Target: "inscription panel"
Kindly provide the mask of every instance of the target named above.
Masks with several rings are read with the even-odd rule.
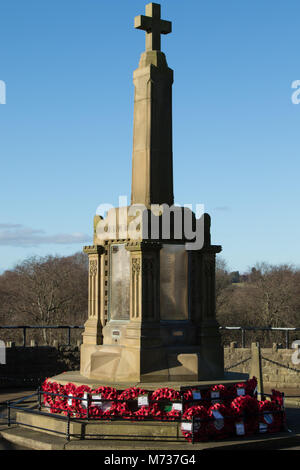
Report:
[[[188,311],[188,254],[185,249],[185,245],[169,245],[165,244],[160,251],[160,314],[161,320],[169,321],[174,320],[187,320],[189,316]]]
[[[126,249],[124,244],[116,244],[110,246],[110,275],[109,308],[109,320],[129,320],[130,316],[130,254]]]

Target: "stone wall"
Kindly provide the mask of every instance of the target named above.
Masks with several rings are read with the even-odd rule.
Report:
[[[300,364],[293,364],[292,359],[292,355],[295,354],[295,349],[285,349],[274,344],[272,348],[261,348],[263,379],[264,385],[269,388],[274,388],[278,389],[283,388],[293,388],[300,389]],[[228,369],[232,372],[239,372],[251,374],[251,348],[237,348],[235,343],[231,343],[230,347],[225,347],[224,350],[225,368]],[[246,359],[250,358],[249,360],[232,368],[232,366],[246,360]],[[274,362],[269,362],[270,360]]]
[[[6,349],[6,364],[0,364],[0,388],[22,387],[27,388],[34,388],[39,384],[40,380],[70,370],[79,370],[80,356],[80,350],[78,346],[44,346],[20,347],[10,344]]]
[[[0,388],[22,387],[27,388],[34,388],[39,384],[39,379],[43,379],[70,370],[79,370],[80,364],[80,350],[79,346],[34,346],[24,348],[11,344],[6,349],[6,365],[0,364]],[[291,356],[295,353],[295,349],[283,349],[274,343],[273,348],[265,348],[261,350],[263,358],[273,361],[272,363],[263,359],[262,362],[264,385],[269,388],[273,387],[277,389],[287,388],[295,388],[300,389],[300,364],[293,364]],[[235,343],[231,343],[230,347],[224,347],[225,368],[233,372],[238,372],[251,374],[251,348],[237,348]],[[236,364],[240,364],[235,367],[231,367]]]

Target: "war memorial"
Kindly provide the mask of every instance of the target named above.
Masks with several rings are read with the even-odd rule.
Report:
[[[185,208],[174,206],[173,183],[172,116],[172,96],[173,70],[168,67],[166,56],[161,50],[161,34],[171,33],[172,26],[170,22],[162,20],[160,5],[152,3],[146,6],[146,16],[135,17],[135,28],[146,31],[146,49],[141,56],[138,69],[134,71],[133,79],[135,88],[134,109],[131,206],[114,209],[108,212],[106,219],[96,215],[94,222],[94,245],[85,247],[84,251],[89,256],[89,316],[86,322],[81,351],[81,370],[76,382],[84,383],[86,377],[97,383],[148,383],[185,382],[224,379],[223,350],[215,314],[215,255],[222,250],[220,246],[212,245],[210,239],[210,218],[206,213],[197,221],[194,213]],[[192,239],[186,238],[189,222]]]
[[[38,392],[39,408],[36,414],[18,411],[17,420],[20,425],[42,429],[48,433],[66,433],[68,441],[79,440],[90,437],[101,439],[141,439],[144,443],[149,440],[187,442],[203,441],[281,431],[284,427],[284,415],[282,399],[278,391],[268,402],[257,400],[257,380],[240,374],[229,374],[224,371],[223,351],[215,309],[215,260],[222,246],[211,244],[211,219],[205,212],[199,216],[188,208],[175,206],[173,190],[172,99],[173,71],[168,65],[165,54],[161,50],[161,36],[172,32],[172,23],[161,18],[161,6],[155,3],[146,5],[146,14],[135,18],[135,28],[144,31],[146,36],[146,48],[133,75],[135,91],[134,104],[131,205],[110,209],[104,217],[96,215],[94,219],[93,245],[83,247],[89,259],[88,309],[81,348],[80,371],[66,372],[47,380]]]

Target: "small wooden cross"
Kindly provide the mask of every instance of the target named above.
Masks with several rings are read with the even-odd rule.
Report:
[[[135,18],[135,28],[140,29],[146,31],[146,51],[153,51],[151,50],[160,51],[161,49],[161,34],[168,34],[172,32],[172,23],[161,19],[161,5],[155,3],[151,3],[146,6],[146,16],[140,15]]]

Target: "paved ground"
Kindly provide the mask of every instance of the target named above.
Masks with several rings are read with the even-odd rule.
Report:
[[[22,389],[11,389],[1,390],[0,388],[0,423],[4,421],[3,420],[6,416],[6,402],[10,400],[14,400],[20,398],[24,396],[28,396],[34,393],[35,391],[36,390]]]
[[[24,447],[18,446],[7,441],[0,437],[0,451],[3,450],[31,450],[29,449]]]
[[[8,400],[12,400],[20,398],[24,396],[30,395],[35,392],[35,390],[25,389],[0,389],[0,425],[6,422],[6,403]],[[26,448],[20,446],[17,446],[5,440],[0,436],[0,450],[30,450]]]

